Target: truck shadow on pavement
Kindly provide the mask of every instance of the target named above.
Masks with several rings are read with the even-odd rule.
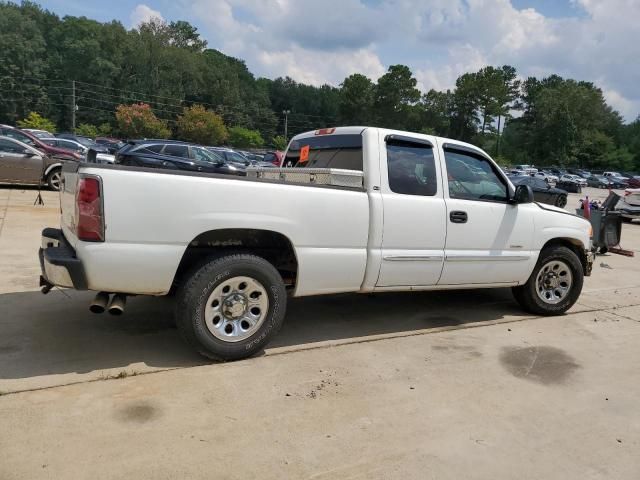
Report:
[[[0,381],[61,374],[98,372],[113,369],[128,369],[140,372],[155,368],[175,368],[202,365],[211,362],[196,354],[181,340],[173,321],[173,301],[166,298],[130,297],[124,316],[96,315],[87,311],[92,292],[63,291],[52,290],[46,297],[39,292],[8,293],[0,295]],[[268,348],[299,346],[330,340],[346,340],[373,335],[409,332],[427,329],[499,320],[507,316],[525,316],[512,299],[509,289],[473,290],[374,294],[368,295],[348,294],[296,299],[290,299],[284,327]]]

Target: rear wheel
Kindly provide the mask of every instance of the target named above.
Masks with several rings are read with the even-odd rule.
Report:
[[[62,183],[62,173],[61,168],[54,168],[47,176],[46,182],[48,186],[51,190],[58,191],[60,190]]]
[[[286,308],[286,291],[280,274],[270,263],[259,257],[246,254],[236,254],[210,260],[192,272],[177,292],[176,319],[177,326],[185,340],[201,354],[209,358],[219,360],[236,360],[250,356],[261,350],[279,330],[283,322]]]
[[[567,311],[577,301],[582,289],[584,277],[583,268],[576,254],[568,248],[563,246],[551,246],[543,250],[529,279],[525,284],[512,289],[515,299],[528,312],[543,315],[558,315]]]
[[[565,195],[561,195],[556,199],[555,206],[556,206],[560,208],[564,208],[566,206],[567,202],[567,196]]]

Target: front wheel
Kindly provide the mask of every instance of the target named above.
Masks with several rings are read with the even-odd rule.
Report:
[[[543,250],[530,277],[525,284],[512,289],[515,299],[526,311],[536,314],[549,316],[562,314],[572,307],[577,300],[582,290],[584,278],[583,268],[576,254],[568,248],[563,246],[551,246]]]
[[[46,181],[48,186],[51,190],[58,191],[60,190],[62,182],[62,170],[59,168],[54,168],[47,176]]]
[[[184,339],[202,355],[214,360],[236,360],[248,357],[261,350],[279,330],[283,322],[286,309],[286,291],[280,274],[269,262],[257,256],[245,254],[234,254],[211,260],[193,271],[178,291],[176,307],[176,324]]]

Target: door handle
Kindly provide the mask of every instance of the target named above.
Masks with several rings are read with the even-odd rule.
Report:
[[[453,223],[466,223],[468,219],[467,213],[463,211],[454,211],[450,212],[450,221]]]

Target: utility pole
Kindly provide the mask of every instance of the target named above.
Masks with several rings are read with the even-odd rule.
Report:
[[[76,127],[76,111],[77,107],[76,102],[76,84],[75,80],[72,80],[72,133],[76,134],[75,133]]]
[[[284,134],[285,138],[285,142],[288,142],[288,115],[290,112],[290,110],[283,110],[282,113],[283,113],[285,117]]]

